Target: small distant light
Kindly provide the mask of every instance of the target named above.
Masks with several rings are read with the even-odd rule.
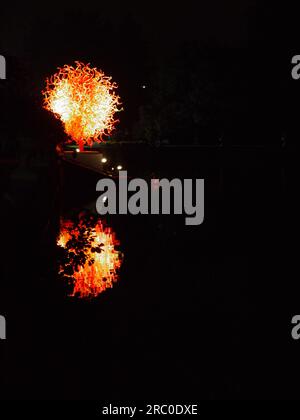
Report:
[[[107,158],[102,158],[101,161],[102,163],[106,163],[107,162]]]
[[[112,168],[113,172],[115,168],[113,166]]]
[[[117,168],[117,170],[120,170],[118,171],[122,170],[122,166],[120,165],[118,165]]]
[[[80,151],[80,149],[78,148],[76,148],[76,152],[79,153]]]
[[[146,85],[142,85],[142,89],[146,89],[147,86]]]

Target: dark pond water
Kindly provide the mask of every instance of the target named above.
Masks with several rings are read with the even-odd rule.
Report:
[[[200,398],[259,396],[280,393],[280,387],[265,389],[279,353],[285,350],[285,333],[279,313],[287,313],[282,305],[278,310],[279,298],[294,303],[293,299],[280,280],[280,275],[286,263],[286,232],[280,220],[286,217],[284,202],[288,190],[291,158],[277,151],[230,149],[172,148],[156,149],[119,147],[102,151],[112,161],[121,163],[129,176],[136,177],[199,178],[205,178],[205,222],[199,226],[185,226],[183,216],[106,216],[105,221],[116,233],[125,257],[120,274],[120,280],[113,288],[90,302],[67,297],[63,286],[58,280],[55,247],[55,237],[58,227],[58,216],[70,217],[84,209],[94,212],[98,194],[94,188],[101,175],[68,163],[62,165],[63,188],[58,199],[52,174],[46,171],[40,175],[34,187],[29,187],[23,202],[6,213],[6,234],[3,291],[8,298],[4,304],[11,319],[11,349],[14,357],[10,357],[5,375],[7,395],[71,398],[142,398],[146,395],[150,398]],[[277,327],[266,330],[270,314],[276,312],[278,319]],[[280,343],[270,356],[273,333]],[[284,379],[286,369],[277,365],[278,376]],[[22,343],[22,352],[18,352],[18,345]]]

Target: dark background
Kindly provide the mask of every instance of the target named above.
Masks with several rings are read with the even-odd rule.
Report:
[[[1,196],[1,256],[0,313],[8,319],[8,339],[0,343],[0,382],[3,386],[2,397],[6,399],[163,399],[286,399],[298,397],[298,342],[291,339],[291,318],[299,313],[297,251],[298,100],[300,83],[291,79],[291,58],[300,52],[300,33],[297,29],[297,14],[290,9],[255,1],[214,1],[207,2],[160,3],[130,2],[98,3],[78,6],[68,3],[35,5],[11,3],[1,7],[0,53],[7,58],[7,80],[0,80]],[[75,59],[90,62],[117,80],[124,108],[118,128],[111,138],[117,143],[104,151],[114,160],[121,160],[132,176],[149,177],[153,173],[171,178],[205,178],[205,223],[198,227],[186,227],[182,217],[110,217],[107,222],[115,229],[125,256],[120,281],[114,288],[91,302],[70,299],[58,278],[55,241],[59,217],[76,213],[96,201],[96,174],[63,163],[63,185],[60,189],[59,167],[54,146],[65,139],[61,125],[41,107],[44,79],[65,63],[72,63]]]

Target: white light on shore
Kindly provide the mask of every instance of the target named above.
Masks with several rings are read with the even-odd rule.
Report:
[[[123,167],[120,165],[118,165],[117,168],[117,170],[120,170],[118,171],[122,170]]]
[[[107,158],[102,158],[101,161],[103,163],[107,163]]]

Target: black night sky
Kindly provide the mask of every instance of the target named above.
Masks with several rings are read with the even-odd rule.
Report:
[[[300,82],[292,79],[292,57],[300,53],[300,33],[297,29],[297,14],[290,9],[253,0],[223,0],[172,2],[100,1],[77,4],[68,1],[39,3],[9,1],[0,8],[0,54],[6,58],[7,78],[0,81],[1,266],[0,271],[0,314],[7,319],[7,340],[0,340],[0,384],[4,387],[0,400],[38,400],[155,401],[180,401],[283,399],[298,399],[299,343],[291,337],[291,320],[300,310],[296,246],[298,224],[296,216],[298,131]],[[108,215],[104,221],[116,233],[124,259],[119,280],[112,288],[89,300],[70,297],[67,282],[58,275],[61,255],[56,244],[62,218],[78,222],[82,214],[98,217],[95,209],[97,180],[106,176],[116,179],[116,167],[121,164],[131,178],[205,179],[205,221],[196,227],[185,226],[182,215]],[[64,64],[73,64],[76,59],[100,68],[118,84],[123,107],[119,124],[103,145],[77,153],[75,144],[66,146],[67,137],[60,122],[42,107],[46,79]],[[107,166],[99,161],[107,157]]]

